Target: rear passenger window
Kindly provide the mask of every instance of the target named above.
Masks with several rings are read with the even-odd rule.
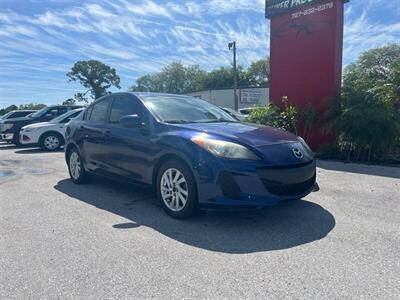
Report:
[[[140,102],[136,99],[127,97],[116,97],[112,105],[110,116],[110,123],[118,124],[121,117],[128,115],[139,114],[137,115],[142,115],[142,106]]]
[[[57,115],[58,116],[60,116],[64,114],[68,111],[67,108],[58,108]]]
[[[110,102],[110,98],[108,98],[108,99],[97,102],[99,103],[94,104],[90,115],[89,120],[93,122],[106,122],[107,118],[107,116],[108,106]]]

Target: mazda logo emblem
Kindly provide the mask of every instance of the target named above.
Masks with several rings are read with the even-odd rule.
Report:
[[[294,148],[293,147],[292,152],[296,158],[301,159],[302,159],[304,155],[303,154],[298,148]]]

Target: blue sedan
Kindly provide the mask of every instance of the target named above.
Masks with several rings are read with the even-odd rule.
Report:
[[[300,199],[312,191],[316,181],[316,164],[312,152],[304,140],[288,132],[265,126],[242,123],[218,107],[199,99],[187,96],[147,93],[115,93],[100,98],[85,109],[84,113],[69,123],[66,132],[65,154],[71,179],[77,184],[88,183],[94,174],[131,182],[150,184],[155,187],[161,205],[168,214],[176,218],[186,218],[192,215],[199,209],[212,209],[229,207],[244,208],[270,206],[283,201]]]

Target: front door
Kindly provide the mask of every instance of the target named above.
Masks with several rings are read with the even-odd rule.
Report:
[[[147,129],[149,116],[146,113],[147,111],[142,104],[136,97],[127,95],[120,95],[115,97],[111,107],[108,127],[109,137],[106,141],[107,149],[110,154],[109,159],[110,170],[118,176],[127,177],[136,181],[145,181],[148,173],[151,160],[155,157],[153,138]],[[142,119],[142,125],[135,128],[127,128],[120,125],[119,121],[122,116],[138,114]]]

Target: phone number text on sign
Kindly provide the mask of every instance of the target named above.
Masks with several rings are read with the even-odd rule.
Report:
[[[292,19],[294,19],[299,18],[299,17],[308,15],[323,11],[328,9],[332,9],[334,7],[334,3],[333,2],[329,2],[329,3],[324,4],[313,7],[305,10],[293,13],[292,14]]]

